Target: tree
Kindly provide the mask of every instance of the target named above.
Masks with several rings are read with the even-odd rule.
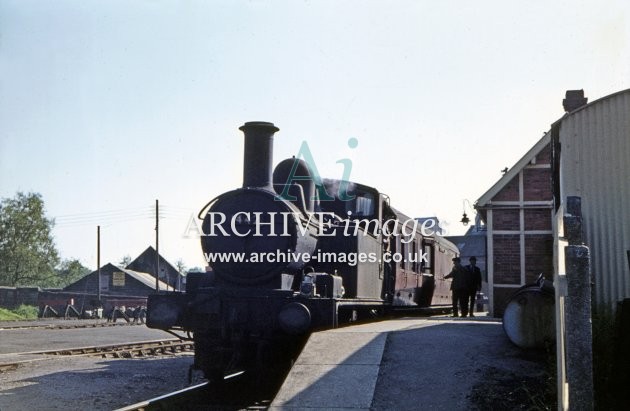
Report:
[[[186,266],[183,260],[181,258],[176,261],[176,267],[177,271],[181,274],[185,274],[187,270]]]
[[[46,286],[55,279],[56,274],[54,267],[58,264],[59,259],[52,235],[54,220],[45,218],[43,199],[40,194],[18,192],[14,198],[5,198],[0,201],[0,285],[9,286]]]
[[[127,255],[124,256],[118,264],[118,266],[122,268],[126,268],[132,261],[132,260],[131,256],[127,254]]]
[[[56,286],[60,287],[64,287],[82,278],[91,272],[90,269],[82,265],[78,259],[67,259],[62,261],[60,265],[56,270],[57,277],[56,282],[57,282]]]

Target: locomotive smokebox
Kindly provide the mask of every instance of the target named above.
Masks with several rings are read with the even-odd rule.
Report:
[[[273,123],[255,121],[257,122],[248,122],[239,128],[244,134],[245,139],[244,150],[244,161],[243,188],[251,187],[266,188],[273,190],[272,183],[273,140],[274,133],[280,130]]]

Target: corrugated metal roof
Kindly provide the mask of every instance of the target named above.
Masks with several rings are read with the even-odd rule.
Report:
[[[155,272],[155,262],[157,251],[151,246],[150,246],[124,268],[139,272],[148,272],[150,273]],[[181,273],[179,273],[177,269],[164,258],[160,254],[159,259],[159,263],[160,271],[166,271],[167,276],[170,285],[173,286],[179,284],[183,277]],[[159,276],[163,278],[163,275]]]
[[[595,101],[573,112],[561,119],[560,126],[561,159],[560,170],[560,185],[562,202],[566,201],[566,196],[580,196],[582,200],[582,210],[587,244],[591,250],[595,295],[595,301],[614,307],[617,301],[630,296],[630,270],[627,259],[627,251],[630,247],[630,89]]]
[[[139,281],[145,285],[151,288],[155,288],[155,277],[149,273],[141,272],[119,267],[119,270],[124,272],[128,275]],[[160,291],[163,291],[167,290],[167,286],[165,282],[158,280],[158,286]]]

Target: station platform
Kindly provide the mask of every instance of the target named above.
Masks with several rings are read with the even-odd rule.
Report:
[[[479,409],[487,384],[516,385],[544,379],[545,365],[539,356],[533,356],[513,345],[505,335],[500,321],[480,313],[474,318],[453,318],[446,316],[423,318],[402,318],[313,333],[287,377],[271,405],[270,410],[462,410]]]

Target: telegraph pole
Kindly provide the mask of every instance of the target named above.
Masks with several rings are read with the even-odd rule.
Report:
[[[98,279],[97,283],[97,299],[100,305],[101,299],[101,277],[100,250],[100,225],[98,225],[97,228],[97,269],[98,273],[97,275]]]
[[[159,203],[157,198],[155,204],[155,222],[156,240],[155,238],[156,246],[156,261],[155,265],[156,269],[156,281],[155,286],[156,292],[159,292]]]

